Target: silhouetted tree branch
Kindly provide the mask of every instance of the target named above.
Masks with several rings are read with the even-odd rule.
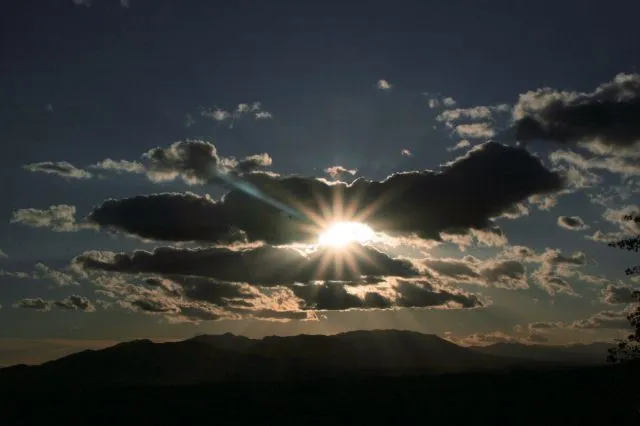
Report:
[[[627,316],[632,332],[626,339],[618,341],[618,345],[610,350],[606,361],[613,363],[625,362],[634,359],[640,358],[640,291],[634,291],[631,299],[635,301],[635,307],[631,310]],[[619,248],[637,252],[640,250],[640,236],[636,236],[607,244],[614,248]],[[625,272],[629,276],[640,272],[640,266],[635,266],[626,269]],[[632,220],[636,223],[640,223],[640,216],[626,215],[623,220],[631,221]]]

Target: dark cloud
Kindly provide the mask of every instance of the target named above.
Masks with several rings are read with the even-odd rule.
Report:
[[[90,269],[130,273],[152,273],[170,275],[189,275],[206,277],[229,282],[245,282],[254,285],[268,286],[308,282],[320,280],[360,282],[362,276],[389,276],[414,277],[420,275],[411,263],[405,260],[391,258],[374,248],[355,245],[344,252],[322,247],[308,254],[294,248],[265,246],[243,250],[232,250],[225,248],[188,249],[165,247],[156,248],[153,252],[135,251],[132,255],[95,252],[88,252],[74,259],[74,264]]]
[[[305,177],[281,177],[264,174],[251,174],[218,202],[192,195],[162,194],[119,200],[110,200],[94,209],[89,218],[97,224],[149,238],[174,240],[228,241],[231,228],[244,231],[249,241],[264,241],[274,244],[314,240],[324,221],[349,219],[364,221],[378,231],[414,233],[423,238],[440,239],[440,232],[470,229],[489,229],[493,227],[491,220],[534,194],[548,193],[561,189],[564,183],[562,176],[544,168],[541,162],[525,150],[489,142],[471,149],[467,154],[444,166],[440,172],[426,171],[393,174],[383,181],[356,180],[350,184],[336,183]],[[159,170],[180,170],[187,179],[206,180],[212,176],[211,168],[217,164],[210,147],[197,143],[169,151],[155,150],[149,155],[158,165]],[[349,206],[356,206],[355,211],[349,214]],[[333,205],[345,206],[341,211]]]
[[[640,78],[640,74],[619,74],[611,81],[603,84],[590,93],[562,92],[547,88],[522,94],[514,110],[514,116],[517,120],[516,127],[516,138],[521,141],[540,139],[569,144],[584,142],[597,145],[594,149],[599,152],[615,151],[635,149],[640,138]]]
[[[89,214],[88,220],[108,229],[116,229],[145,238],[169,241],[216,241],[224,243],[233,240],[242,240],[241,233],[233,228],[231,219],[221,204],[206,196],[201,196],[189,192],[185,193],[163,193],[151,195],[143,195],[121,200],[108,200]]]
[[[39,172],[51,174],[67,178],[80,179],[87,179],[92,177],[92,174],[82,169],[80,169],[67,162],[61,161],[63,162],[43,162],[28,164],[22,167],[26,170],[33,172]]]
[[[574,230],[576,231],[583,230],[589,228],[579,216],[559,216],[557,222],[560,227],[570,230]]]

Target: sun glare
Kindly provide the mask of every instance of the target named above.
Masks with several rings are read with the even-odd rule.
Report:
[[[318,243],[322,245],[337,247],[342,247],[351,243],[362,243],[373,240],[375,236],[375,232],[368,226],[364,224],[356,222],[339,222],[332,225],[322,233],[319,236]]]

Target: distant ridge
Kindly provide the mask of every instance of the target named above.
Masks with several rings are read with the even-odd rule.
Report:
[[[100,350],[86,350],[35,366],[19,365],[0,369],[0,388],[91,386],[188,385],[235,381],[292,380],[366,374],[401,375],[444,373],[548,367],[555,363],[588,363],[589,353],[593,364],[606,357],[606,349],[598,346],[560,349],[553,347],[528,347],[524,345],[493,345],[482,348],[462,347],[437,336],[410,331],[375,330],[371,331],[354,331],[331,335],[270,336],[260,339],[253,339],[228,333],[217,335],[199,335],[183,341],[163,343],[155,343],[147,339],[125,342]],[[593,354],[600,349],[604,351],[597,357]]]

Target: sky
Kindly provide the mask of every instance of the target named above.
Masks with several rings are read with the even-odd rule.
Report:
[[[640,10],[635,1],[582,2],[577,0],[528,2],[455,0],[428,2],[239,0],[232,2],[157,0],[11,0],[0,15],[0,136],[5,152],[0,161],[3,200],[0,211],[0,364],[43,361],[73,351],[138,338],[173,340],[204,333],[232,333],[252,336],[333,333],[358,329],[397,328],[437,334],[467,346],[505,342],[560,344],[609,340],[627,335],[625,314],[639,280],[624,273],[638,255],[608,247],[606,243],[640,233],[639,225],[624,216],[640,213],[640,70],[635,18]],[[330,228],[337,222],[359,222],[355,227]],[[342,242],[354,230],[356,241]]]

